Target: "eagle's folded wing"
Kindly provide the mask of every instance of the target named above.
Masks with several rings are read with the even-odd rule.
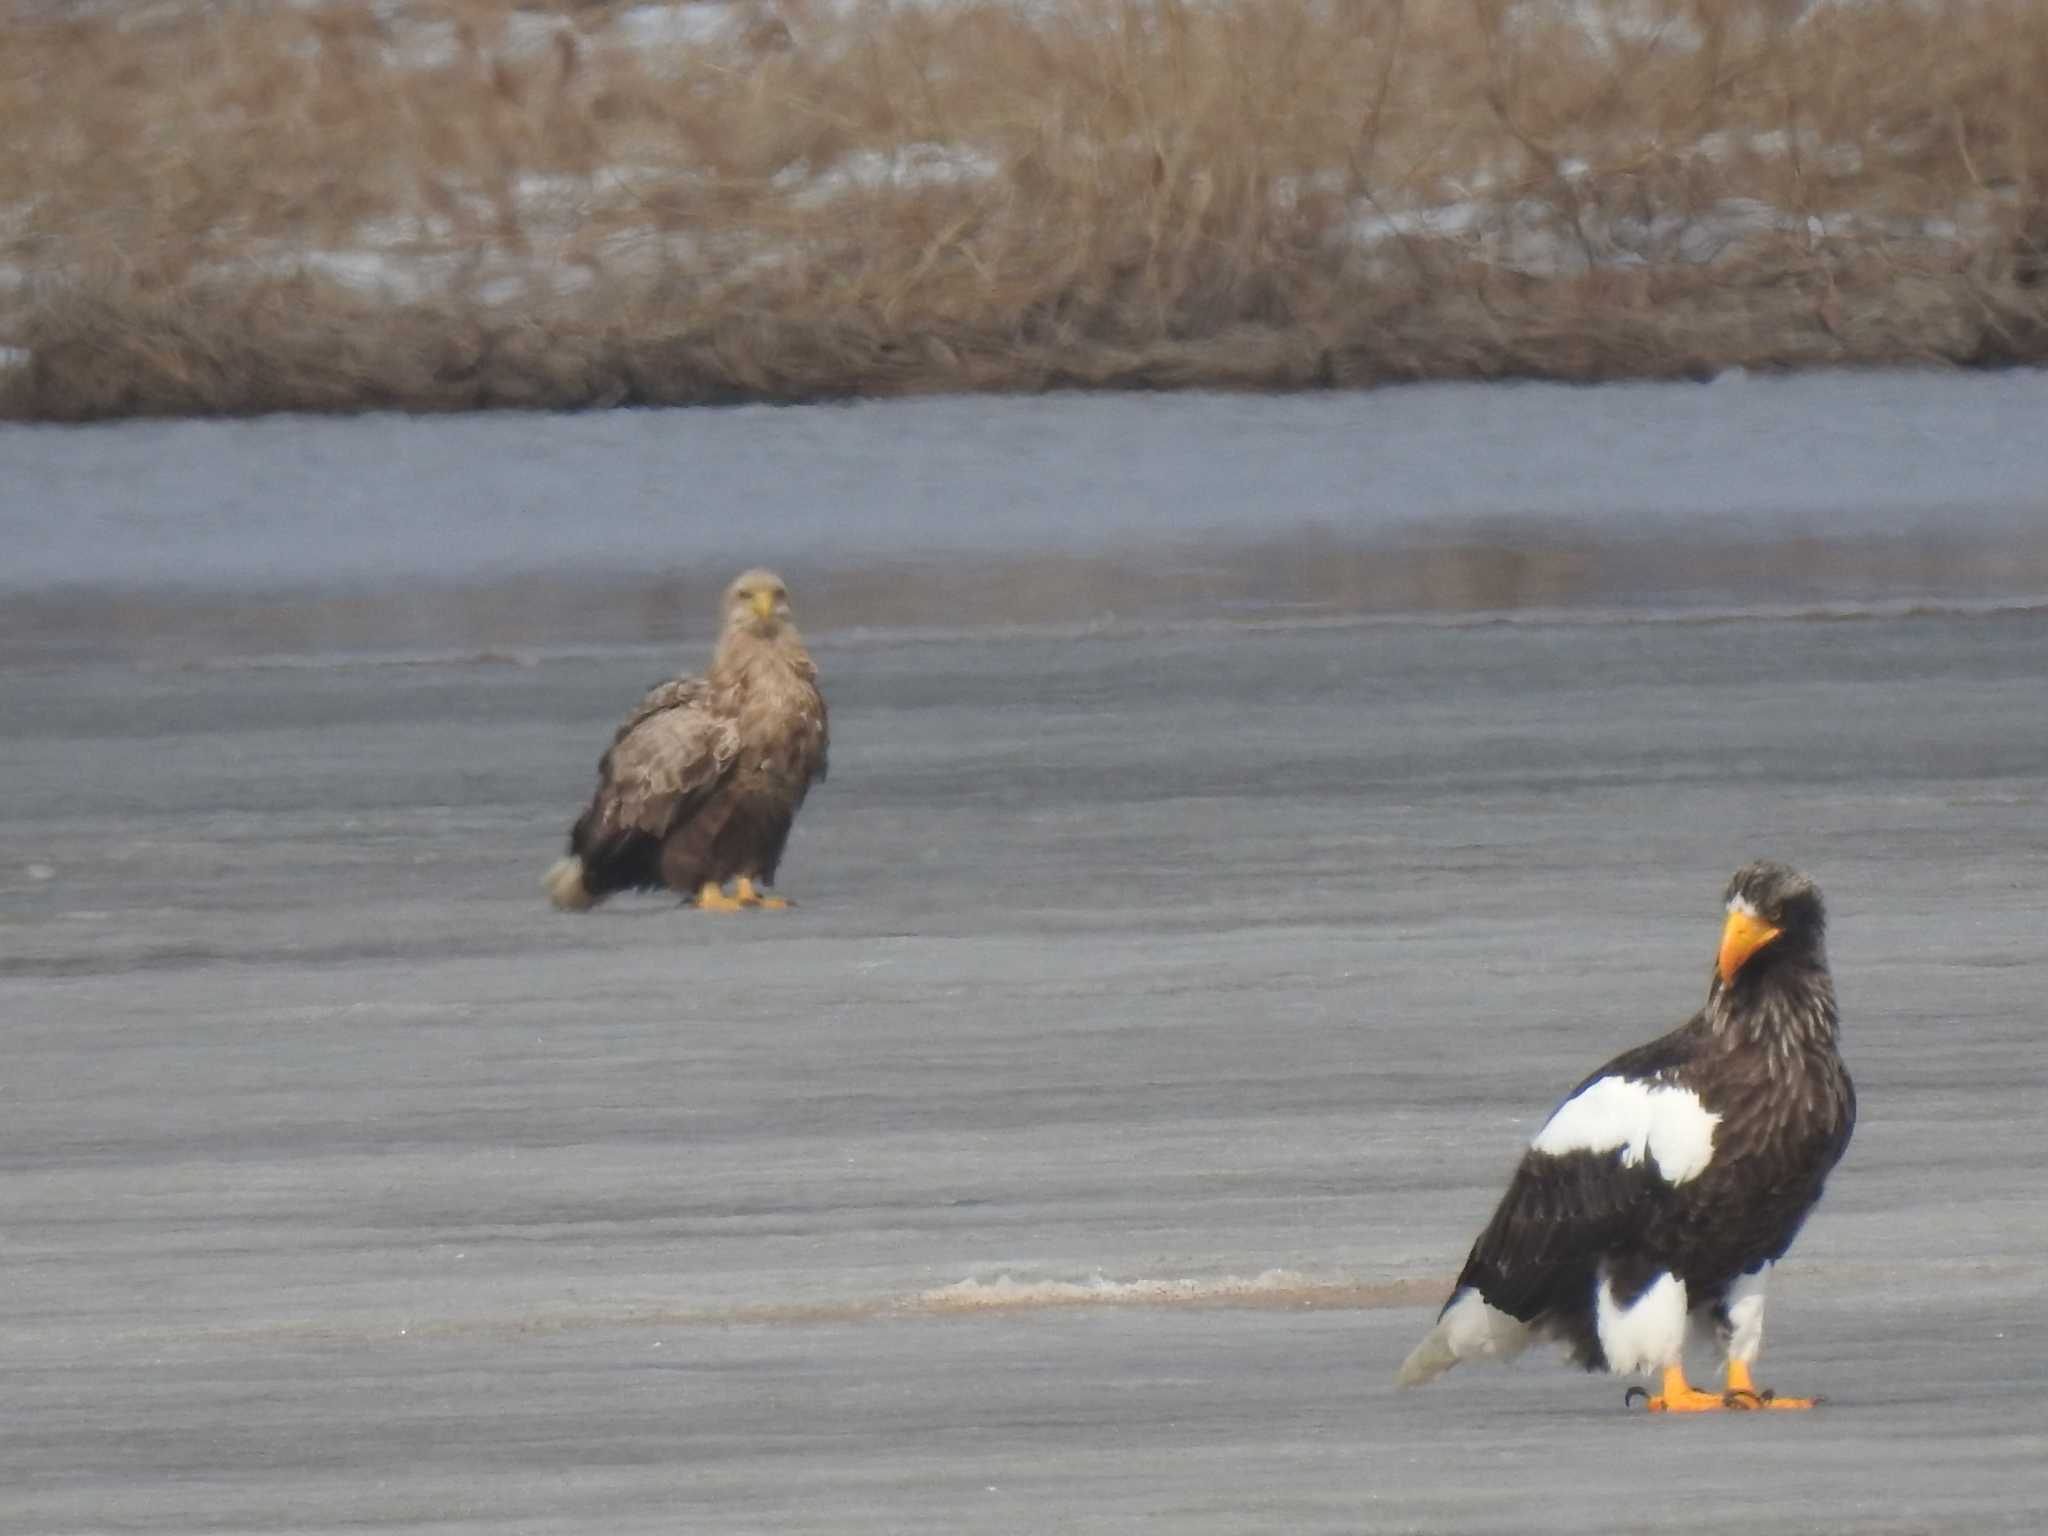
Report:
[[[635,832],[660,839],[685,818],[726,775],[739,753],[736,721],[714,709],[710,691],[699,679],[681,679],[651,691],[621,730],[601,763],[594,832],[600,839]]]
[[[1716,1121],[1681,1081],[1691,1042],[1682,1030],[1618,1057],[1582,1082],[1557,1108],[1534,1137],[1498,1207],[1471,1251],[1459,1285],[1476,1287],[1489,1304],[1525,1322],[1573,1302],[1601,1254],[1627,1248],[1635,1234],[1664,1214],[1675,1191],[1703,1171],[1712,1154]]]

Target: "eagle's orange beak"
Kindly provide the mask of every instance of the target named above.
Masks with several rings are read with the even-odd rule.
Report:
[[[756,589],[751,596],[751,604],[759,619],[765,622],[772,618],[775,607],[775,599],[773,593],[764,589]]]
[[[1776,938],[1780,931],[1755,915],[1738,909],[1728,913],[1717,962],[1719,974],[1724,984],[1731,984],[1739,970],[1754,952]]]

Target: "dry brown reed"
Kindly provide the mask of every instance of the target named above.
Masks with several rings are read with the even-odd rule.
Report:
[[[1697,376],[1725,368],[1914,362],[1986,365],[2048,358],[2047,9],[2027,0],[1865,0],[1806,9],[1774,0],[1023,0],[764,7],[699,43],[635,38],[617,8],[426,0],[397,18],[368,5],[189,4],[66,15],[19,0],[0,41],[0,313],[0,414],[65,420],[133,414],[700,402],[1066,386],[1308,387],[1419,378]]]

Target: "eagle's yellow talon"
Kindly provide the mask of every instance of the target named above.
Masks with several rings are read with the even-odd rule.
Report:
[[[1650,1413],[1691,1413],[1726,1410],[1730,1405],[1721,1395],[1689,1389],[1683,1396],[1663,1395],[1651,1398],[1646,1406]]]
[[[745,903],[725,894],[720,884],[707,881],[701,886],[696,899],[696,905],[700,910],[730,912],[743,910]]]
[[[1770,1391],[1758,1391],[1745,1363],[1730,1362],[1726,1390],[1719,1394],[1696,1389],[1686,1381],[1681,1367],[1674,1366],[1665,1368],[1660,1395],[1645,1398],[1647,1411],[1654,1413],[1676,1412],[1751,1411],[1812,1408],[1817,1400],[1780,1398]],[[1624,1402],[1632,1403],[1642,1388],[1632,1388]]]
[[[766,910],[784,910],[791,904],[784,899],[763,894],[757,891],[749,877],[741,877],[737,882],[735,899],[738,906],[760,908]]]
[[[1755,1388],[1747,1363],[1742,1362],[1729,1362],[1727,1384],[1731,1405],[1754,1410],[1801,1410],[1813,1408],[1822,1399],[1816,1398],[1793,1398],[1783,1397],[1770,1390]],[[1748,1399],[1738,1405],[1731,1400],[1739,1397]]]
[[[1680,1366],[1665,1367],[1660,1395],[1648,1398],[1647,1411],[1654,1413],[1676,1413],[1718,1411],[1733,1407],[1734,1390],[1724,1394],[1702,1391],[1691,1386],[1686,1380]]]

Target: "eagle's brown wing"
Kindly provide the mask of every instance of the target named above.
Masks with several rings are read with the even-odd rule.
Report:
[[[701,678],[688,677],[662,684],[647,694],[619,730],[600,764],[600,785],[593,809],[593,834],[603,840],[634,832],[661,839],[697,808],[732,768],[739,750],[736,718],[719,707],[714,690]]]
[[[711,687],[707,679],[692,674],[670,679],[654,686],[645,694],[615,732],[613,740],[614,745],[623,740],[640,725],[654,715],[677,708],[709,707]]]
[[[799,711],[794,737],[810,764],[808,782],[823,782],[829,774],[829,718],[827,706],[818,682],[817,668],[806,655],[797,671],[808,685],[809,697],[804,708]],[[798,805],[804,797],[799,793]]]

